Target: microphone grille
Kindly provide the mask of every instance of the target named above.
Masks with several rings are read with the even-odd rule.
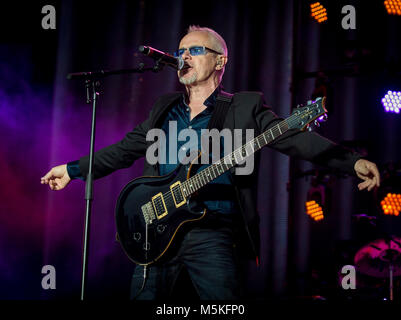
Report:
[[[184,66],[185,62],[182,57],[179,57],[177,58],[178,62],[178,66],[177,64],[178,70],[181,70]]]
[[[146,55],[149,53],[149,48],[143,45],[140,45],[138,49],[138,51]]]
[[[185,61],[184,60],[181,56],[177,58],[178,62],[178,66],[177,64],[178,70],[179,70],[183,69],[185,65]]]

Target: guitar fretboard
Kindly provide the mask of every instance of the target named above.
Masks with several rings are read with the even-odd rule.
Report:
[[[196,174],[192,177],[181,184],[182,190],[185,197],[189,196],[207,184],[235,166],[242,163],[245,159],[253,154],[280,136],[289,129],[287,119],[280,122],[279,123],[232,152]]]

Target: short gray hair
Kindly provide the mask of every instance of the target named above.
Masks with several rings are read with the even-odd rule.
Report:
[[[203,32],[207,32],[210,38],[215,46],[216,47],[211,49],[218,49],[215,51],[217,51],[226,56],[228,56],[228,51],[226,43],[222,36],[212,29],[205,27],[201,27],[198,25],[190,25],[187,31],[187,34],[198,31]]]

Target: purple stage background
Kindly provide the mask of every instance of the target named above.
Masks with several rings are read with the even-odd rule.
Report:
[[[139,62],[152,63],[138,54],[137,49],[142,43],[172,53],[190,23],[213,28],[224,37],[228,44],[229,60],[223,82],[226,91],[262,91],[267,102],[278,115],[285,117],[291,113],[292,98],[290,89],[294,68],[299,78],[293,93],[296,105],[310,100],[316,80],[302,72],[327,71],[329,91],[328,101],[329,119],[317,132],[337,142],[362,141],[369,158],[377,163],[382,170],[388,162],[400,163],[399,139],[401,128],[399,115],[384,113],[380,107],[380,100],[388,89],[401,90],[400,17],[387,16],[380,1],[372,1],[369,5],[361,1],[328,1],[329,22],[324,25],[316,24],[308,15],[308,1],[300,1],[298,6],[291,1],[202,1],[195,10],[189,1],[126,1],[81,3],[73,0],[29,3],[23,13],[19,25],[12,25],[11,19],[2,22],[0,44],[0,299],[78,299],[80,294],[81,256],[85,207],[83,181],[73,181],[64,191],[54,192],[40,184],[40,179],[51,167],[74,160],[88,153],[91,115],[91,106],[86,104],[84,83],[65,79],[69,72],[136,67]],[[359,245],[355,238],[352,214],[378,215],[386,231],[399,236],[399,219],[380,216],[373,193],[357,192],[357,179],[336,177],[331,180],[332,204],[329,214],[320,224],[312,222],[305,213],[304,205],[311,178],[296,179],[290,176],[290,158],[266,148],[262,152],[260,173],[258,210],[261,217],[261,266],[248,265],[248,296],[252,299],[320,295],[342,295],[336,286],[337,267],[353,258],[337,259],[344,244],[350,242],[350,247]],[[133,266],[115,240],[114,209],[118,194],[126,183],[142,173],[142,159],[127,169],[121,170],[95,182],[90,244],[88,294],[91,299],[102,298],[128,299]],[[101,93],[98,107],[95,150],[119,141],[130,130],[146,118],[154,101],[163,93],[182,89],[173,70],[166,67],[162,72],[109,77],[101,82]],[[40,25],[42,7],[45,3],[54,5],[57,13],[57,30],[43,30]],[[357,9],[357,30],[341,29],[341,6],[352,3]],[[57,274],[57,289],[43,291],[41,268],[47,264],[55,266]],[[294,159],[295,172],[315,168],[313,164]],[[353,73],[339,71],[354,64],[359,66]],[[4,13],[17,10],[16,5],[9,4]],[[291,178],[292,194],[286,189]]]

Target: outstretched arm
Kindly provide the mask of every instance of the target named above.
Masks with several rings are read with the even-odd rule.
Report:
[[[362,156],[313,132],[302,132],[295,130],[290,130],[270,145],[270,147],[288,155],[311,161],[317,164],[324,165],[357,176],[364,181],[358,184],[359,191],[367,188],[368,192],[380,185],[380,175],[375,163],[362,158]],[[283,119],[276,116],[272,110],[264,105],[262,96],[260,102],[256,107],[255,114],[258,125],[261,131],[265,131]]]

